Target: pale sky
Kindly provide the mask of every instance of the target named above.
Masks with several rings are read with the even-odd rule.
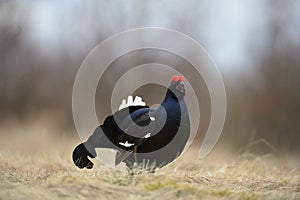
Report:
[[[92,45],[97,46],[94,42],[97,38],[93,31],[97,30],[105,33],[106,37],[128,29],[146,26],[153,26],[169,28],[173,28],[177,21],[183,20],[186,24],[183,30],[179,30],[195,39],[206,48],[209,53],[221,70],[235,70],[249,65],[249,58],[248,45],[251,38],[257,42],[264,39],[264,34],[265,12],[264,1],[258,0],[253,0],[241,1],[237,0],[187,1],[172,1],[166,0],[158,2],[148,1],[147,8],[147,13],[138,9],[141,3],[137,5],[130,1],[106,2],[98,2],[94,5],[90,2],[86,3],[83,1],[71,1],[64,0],[57,2],[49,0],[43,1],[31,1],[31,12],[30,14],[31,24],[28,35],[31,40],[37,43],[38,48],[49,53],[57,51],[62,44],[70,47],[70,51],[80,50],[81,46],[87,46]],[[89,16],[90,8],[97,11],[95,15]],[[146,19],[140,19],[141,23],[137,20],[144,17]],[[293,24],[290,28],[293,30]]]

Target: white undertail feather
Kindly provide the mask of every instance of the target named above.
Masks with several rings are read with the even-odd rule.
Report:
[[[127,107],[132,106],[145,106],[146,104],[147,103],[143,102],[142,98],[138,96],[137,95],[133,101],[133,97],[132,96],[128,96],[127,99],[127,103],[125,98],[124,100],[123,98],[121,105],[119,106],[119,110],[120,110]]]
[[[119,142],[119,144],[125,147],[130,147],[134,145],[134,143],[129,143],[127,140],[125,143]]]
[[[145,135],[144,138],[149,138],[151,135],[151,133],[149,133]]]

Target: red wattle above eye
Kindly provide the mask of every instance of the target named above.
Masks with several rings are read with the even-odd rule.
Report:
[[[180,80],[184,82],[185,79],[184,76],[173,76],[172,78],[172,82],[178,82]]]

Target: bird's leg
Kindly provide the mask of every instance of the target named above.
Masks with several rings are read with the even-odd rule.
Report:
[[[136,144],[133,149],[134,157],[135,162],[137,163],[137,150],[138,146]]]

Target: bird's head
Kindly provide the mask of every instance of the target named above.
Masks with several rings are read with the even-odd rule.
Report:
[[[172,92],[173,97],[179,99],[179,100],[183,99],[183,98],[185,94],[185,93],[184,76],[173,76],[171,80],[171,83],[169,87],[169,90],[173,91]]]

